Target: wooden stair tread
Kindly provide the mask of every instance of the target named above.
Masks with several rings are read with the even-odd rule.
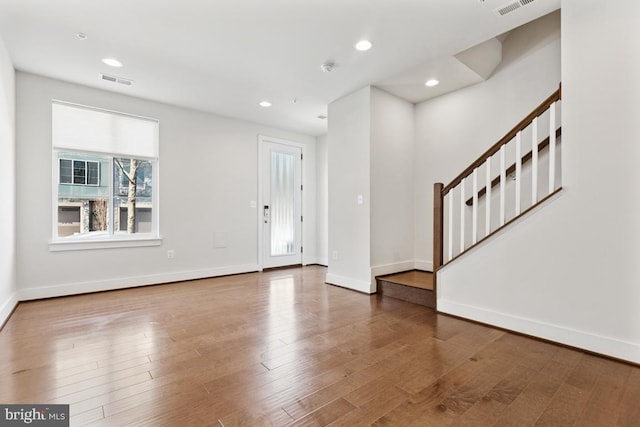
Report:
[[[433,273],[415,270],[405,272],[376,277],[377,285],[377,292],[383,297],[389,297],[421,305],[435,309],[435,296],[433,290]]]
[[[377,279],[392,283],[429,290],[433,290],[433,273],[417,270],[410,271],[383,276],[378,277]]]

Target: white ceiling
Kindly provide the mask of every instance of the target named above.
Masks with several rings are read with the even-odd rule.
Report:
[[[427,78],[438,77],[442,82],[439,92],[455,86],[456,72],[447,72],[444,66],[453,55],[559,8],[561,0],[536,0],[512,13],[500,17],[494,10],[510,0],[146,0],[0,0],[0,33],[14,62],[16,69],[116,92],[246,120],[312,135],[326,133],[326,121],[316,117],[325,113],[330,102],[369,84],[402,84],[401,96],[413,102],[433,96],[423,84]],[[130,87],[100,80],[100,72],[134,80]],[[369,52],[358,52],[352,47],[359,39],[370,39],[374,45]],[[122,68],[111,68],[100,62],[103,57],[115,57],[124,63]],[[333,72],[323,73],[319,66],[326,61],[335,61]],[[258,107],[258,102],[265,98],[274,104],[269,108]],[[89,37],[82,41],[75,36],[80,31]],[[459,78],[470,79],[463,71]]]

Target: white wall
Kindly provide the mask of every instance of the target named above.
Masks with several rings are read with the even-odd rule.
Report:
[[[558,198],[505,233],[441,271],[439,275],[440,290],[438,303],[441,310],[635,362],[640,363],[640,222],[640,200],[636,195],[640,174],[637,162],[640,157],[638,118],[640,114],[640,31],[636,21],[640,13],[640,3],[634,0],[611,2],[585,0],[562,2],[563,150],[563,191]]]
[[[16,288],[16,236],[15,232],[16,218],[15,189],[15,150],[16,146],[15,133],[15,73],[12,62],[1,38],[0,40],[0,193],[0,326],[4,323],[17,303]]]
[[[433,212],[433,184],[437,182],[448,183],[488,148],[496,142],[541,102],[557,89],[560,81],[560,39],[555,39],[516,60],[508,56],[491,78],[484,82],[416,105],[415,111],[416,133],[416,149],[414,159],[415,179],[415,264],[432,266]],[[504,41],[504,49],[508,51],[518,51],[518,47],[511,47],[508,38]]]
[[[413,172],[412,163],[414,139],[414,120],[413,105],[377,88],[367,87],[329,104],[328,154],[329,202],[328,224],[329,232],[329,266],[326,282],[368,293],[376,292],[375,276],[414,268],[413,251]]]
[[[316,202],[317,224],[316,233],[317,240],[316,249],[316,255],[317,263],[323,265],[328,266],[329,262],[328,239],[328,143],[328,133],[317,137],[316,143],[317,158],[316,167],[316,183],[317,191]]]
[[[329,263],[326,282],[368,293],[375,292],[375,284],[371,282],[370,253],[370,111],[371,87],[366,87],[354,93],[331,103],[328,108],[328,168],[329,190]],[[357,203],[358,195],[362,195],[362,204]]]
[[[413,210],[414,186],[413,160],[414,150],[414,105],[377,88],[371,88],[370,121],[371,167],[371,258],[372,276],[414,269],[414,214]]]
[[[17,221],[17,275],[21,300],[36,298],[249,271],[258,269],[257,209],[249,205],[258,198],[257,156],[259,134],[305,143],[309,167],[305,168],[305,190],[309,196],[305,200],[304,211],[315,209],[315,138],[274,129],[255,124],[125,96],[24,73],[17,73],[17,209],[20,214]],[[155,118],[160,120],[160,230],[164,243],[158,247],[129,248],[58,252],[50,252],[48,246],[51,235],[51,177],[52,171],[51,148],[51,99],[57,99]],[[310,256],[315,256],[315,215],[311,214],[305,222],[303,244],[312,249]],[[228,232],[228,248],[214,249],[214,234],[217,230]],[[175,250],[175,259],[169,260],[165,254],[168,249]]]

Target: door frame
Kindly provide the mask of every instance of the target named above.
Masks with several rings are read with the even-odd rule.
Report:
[[[257,221],[258,228],[257,245],[258,252],[257,255],[259,271],[263,271],[264,262],[263,258],[264,248],[264,235],[263,214],[262,209],[264,205],[263,200],[264,184],[263,180],[264,176],[264,168],[262,162],[265,152],[265,143],[274,143],[301,149],[302,157],[300,164],[301,170],[301,183],[302,187],[300,203],[301,215],[304,218],[304,191],[305,181],[304,170],[305,144],[294,141],[258,134],[258,157],[257,161],[258,165],[258,186]],[[300,228],[300,238],[301,246],[304,247],[304,222]],[[300,252],[300,263],[304,266],[304,253]]]

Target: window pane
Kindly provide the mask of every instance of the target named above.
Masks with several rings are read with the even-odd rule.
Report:
[[[99,183],[99,163],[95,162],[87,162],[87,184],[90,185],[98,185]]]
[[[295,234],[295,176],[294,172],[295,164],[294,154],[272,152],[271,155],[271,226],[271,255],[274,256],[294,254]]]
[[[152,208],[152,187],[153,161],[131,158],[113,158],[114,193],[113,214],[115,232],[124,232],[128,234],[141,233],[149,233],[154,232]]]
[[[91,154],[67,152],[56,153],[59,160],[60,168],[60,182],[57,188],[58,202],[54,209],[57,216],[57,225],[54,235],[59,238],[86,238],[108,236],[110,210],[108,206],[110,191],[107,178],[99,176],[104,172],[108,177],[110,158]],[[88,172],[91,176],[92,184],[87,186],[83,178],[81,183],[77,175],[81,177],[86,176]]]
[[[72,184],[72,161],[67,159],[60,159],[60,163],[59,174],[60,172],[59,182],[62,184]]]
[[[73,163],[73,184],[86,184],[86,162],[82,161],[75,160]]]

